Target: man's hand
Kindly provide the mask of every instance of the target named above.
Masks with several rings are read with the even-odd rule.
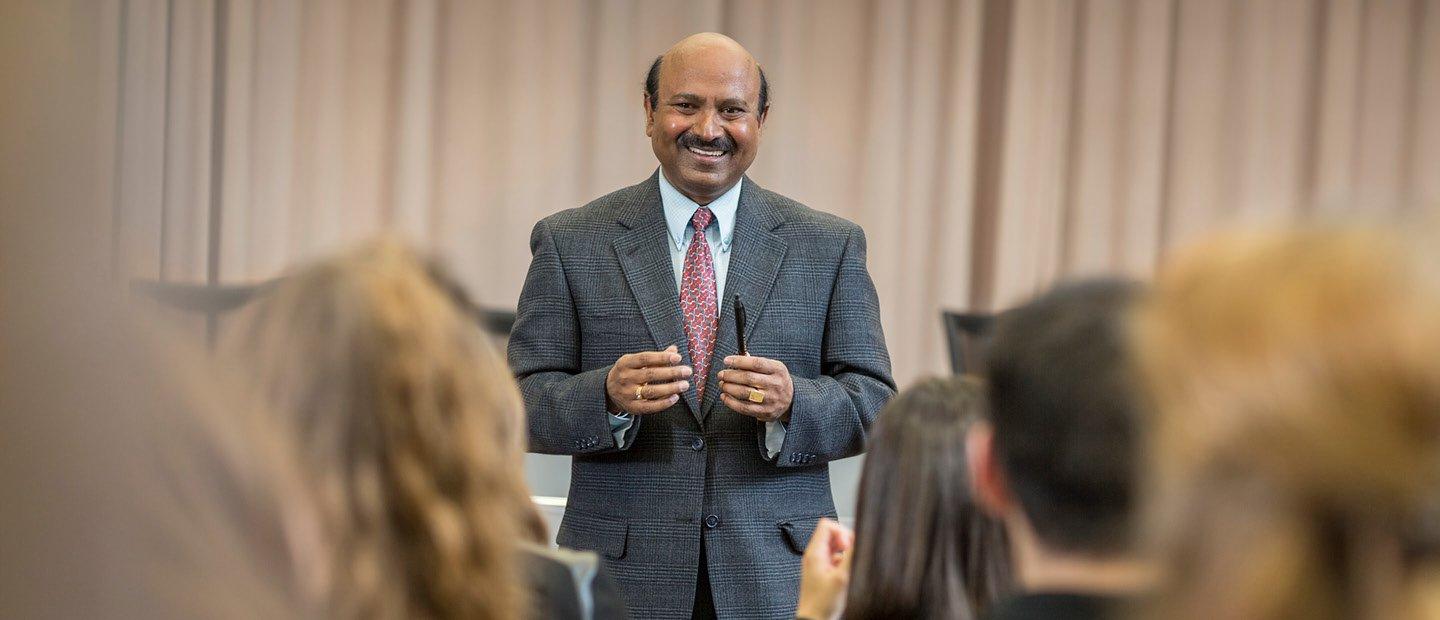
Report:
[[[733,411],[766,422],[787,420],[793,397],[793,384],[787,367],[780,361],[761,357],[736,355],[727,357],[723,360],[727,368],[719,373],[722,402]]]
[[[607,410],[640,415],[658,413],[674,405],[690,386],[689,379],[693,372],[692,367],[680,365],[681,357],[676,346],[672,345],[662,351],[639,352],[621,356],[609,371],[606,381]]]
[[[853,532],[844,526],[829,519],[820,519],[803,555],[800,592],[796,615],[807,620],[827,620],[839,618],[844,611],[846,594],[851,571],[851,561],[854,538]]]

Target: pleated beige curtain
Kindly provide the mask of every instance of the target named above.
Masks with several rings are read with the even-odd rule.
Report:
[[[529,261],[528,234],[536,219],[645,178],[657,166],[642,131],[641,80],[650,61],[674,41],[695,31],[718,30],[738,38],[765,65],[773,86],[773,108],[751,176],[760,184],[864,225],[898,379],[947,371],[939,310],[1002,308],[1065,276],[1113,271],[1144,276],[1168,249],[1203,232],[1240,222],[1346,212],[1388,216],[1432,209],[1440,200],[1440,0],[599,0],[460,1],[120,0],[101,5],[112,72],[104,75],[108,169],[114,197],[110,218],[119,275],[226,284],[270,278],[297,262],[383,229],[398,230],[447,259],[484,305],[514,306]]]

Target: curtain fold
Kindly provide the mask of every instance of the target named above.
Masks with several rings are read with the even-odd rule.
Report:
[[[864,225],[898,379],[948,371],[938,315],[942,309],[997,309],[1014,303],[1061,278],[1109,271],[1146,276],[1168,249],[1206,231],[1239,223],[1345,212],[1382,217],[1433,210],[1440,201],[1440,0],[533,0],[311,0],[123,0],[100,7],[114,76],[101,86],[118,111],[103,120],[114,191],[112,241],[120,276],[228,284],[271,278],[293,264],[383,229],[397,230],[450,262],[482,304],[513,306],[529,263],[528,237],[535,220],[645,178],[657,165],[642,130],[641,83],[652,58],[684,35],[709,29],[729,33],[755,53],[771,78],[773,107],[751,175],[759,184]]]

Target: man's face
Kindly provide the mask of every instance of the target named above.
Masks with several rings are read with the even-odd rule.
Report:
[[[667,179],[683,194],[700,204],[707,204],[732,187],[750,166],[757,152],[765,111],[758,109],[759,91],[758,67],[743,53],[711,48],[669,55],[662,62],[655,102],[646,101],[646,133]]]

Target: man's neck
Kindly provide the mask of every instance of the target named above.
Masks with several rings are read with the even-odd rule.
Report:
[[[693,201],[698,205],[703,207],[709,205],[716,200],[719,196],[697,196],[684,191],[685,190],[680,190],[681,194]]]
[[[1012,550],[1015,554],[1018,586],[1025,592],[1059,592],[1100,595],[1128,596],[1148,589],[1154,583],[1154,571],[1145,563],[1127,556],[1105,557],[1058,552],[1041,545],[1027,524],[1018,524],[1011,525]]]

